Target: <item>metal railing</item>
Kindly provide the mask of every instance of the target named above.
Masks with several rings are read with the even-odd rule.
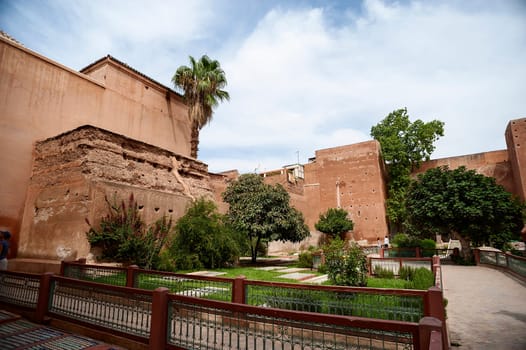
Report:
[[[526,258],[513,255],[498,251],[494,251],[478,249],[474,250],[475,259],[477,264],[483,264],[490,265],[502,268],[516,276],[521,279],[526,280]]]
[[[433,262],[433,258],[381,258],[369,257],[369,270],[371,275],[375,275],[375,269],[379,268],[393,272],[394,275],[398,276],[400,271],[404,267],[419,268],[423,267],[428,269],[432,271]]]
[[[282,283],[275,283],[259,281],[245,281],[246,304],[257,306],[276,308],[289,310],[302,311],[390,320],[417,322],[424,316],[424,299],[427,292],[415,290],[403,290],[371,288],[357,288],[333,286],[317,286]]]
[[[432,331],[438,331],[444,334],[442,296],[441,290],[417,291],[392,291],[393,294],[412,295],[424,295],[424,314],[437,317],[424,317],[415,322],[376,319],[287,310],[189,297],[170,293],[168,289],[163,287],[152,290],[115,286],[57,276],[47,273],[40,276],[39,288],[34,319],[42,323],[46,317],[58,318],[110,333],[116,333],[149,345],[150,349],[195,348],[217,349],[258,348],[269,348],[288,349],[299,348],[344,349],[348,348],[369,349],[397,348],[402,349],[424,349],[429,347]],[[23,289],[23,283],[10,284],[10,278],[34,277],[34,275],[0,271],[0,291],[13,284],[15,289]],[[0,304],[17,305],[18,292],[11,292]],[[244,279],[238,278],[233,281],[235,289],[244,285]],[[343,287],[334,289],[337,294],[345,295],[350,291]],[[373,289],[365,288],[362,294],[374,293]],[[233,298],[237,300],[241,297],[237,294]]]
[[[36,309],[38,301],[41,275],[12,272],[8,274],[0,274],[0,302],[4,302],[31,309]]]
[[[306,312],[301,313],[267,308],[260,308],[244,305],[191,299],[169,295],[169,315],[168,344],[179,348],[198,349],[337,349],[414,349],[418,338],[418,323],[400,322],[390,322],[343,316],[322,315]]]

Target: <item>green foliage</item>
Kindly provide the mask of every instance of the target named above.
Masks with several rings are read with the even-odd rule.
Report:
[[[300,253],[298,257],[298,264],[297,262],[298,267],[307,268],[313,268],[313,255],[311,251],[307,251]]]
[[[320,214],[318,222],[315,224],[315,228],[319,231],[328,235],[332,238],[336,237],[345,238],[341,236],[348,231],[353,230],[354,224],[352,220],[348,218],[348,213],[346,210],[338,208],[329,208],[324,214]]]
[[[406,108],[393,111],[379,123],[371,128],[371,136],[380,142],[383,158],[386,163],[389,177],[388,187],[387,212],[390,222],[396,226],[400,226],[406,220],[407,214],[405,203],[407,190],[411,182],[410,177],[411,171],[419,167],[422,161],[429,160],[431,155],[435,148],[433,144],[443,133],[444,122],[436,120],[425,123],[419,119],[411,124]]]
[[[188,209],[185,215],[179,219],[175,227],[176,231],[176,235],[169,249],[172,256],[175,257],[175,267],[179,270],[186,270],[200,268],[215,268],[234,263],[239,256],[239,250],[238,239],[227,223],[224,216],[218,213],[214,202],[203,199],[198,199]]]
[[[393,238],[391,242],[392,242],[393,246],[395,246],[399,248],[411,248],[418,247],[420,242],[419,243],[419,239],[413,236],[403,233],[397,233]]]
[[[357,244],[353,243],[348,247],[345,247],[345,243],[338,238],[336,238],[324,249],[326,260],[326,268],[328,273],[328,277],[334,285],[359,286],[365,286],[367,282],[367,259],[365,255]]]
[[[422,267],[415,270],[411,280],[407,281],[406,288],[411,289],[415,289],[426,290],[434,285],[434,277],[433,272],[425,268]]]
[[[373,278],[369,277],[367,280],[367,287],[374,288],[388,288],[401,289],[405,289],[406,285],[406,281],[400,279],[388,278],[379,278],[375,277]]]
[[[376,268],[375,266],[374,273],[376,278],[387,279],[393,279],[394,277],[394,272],[391,270],[386,268],[380,267],[382,266],[377,266]]]
[[[289,195],[280,184],[272,185],[266,184],[261,176],[254,174],[243,174],[237,180],[230,183],[222,196],[225,202],[229,204],[228,217],[234,228],[247,236],[250,243],[252,261],[255,262],[257,257],[257,248],[261,242],[267,242],[275,240],[299,242],[310,234],[301,212],[289,205]]]
[[[407,205],[411,214],[410,219],[412,226],[424,233],[434,234],[437,228],[457,236],[461,240],[464,252],[469,249],[470,240],[477,245],[490,244],[498,248],[502,247],[505,242],[519,238],[520,231],[523,226],[522,218],[524,206],[501,186],[496,184],[495,179],[477,173],[473,170],[468,170],[464,167],[460,167],[454,170],[449,170],[447,166],[429,170],[418,176],[418,181],[414,182],[410,188],[408,195]]]
[[[109,213],[101,220],[99,230],[90,225],[90,229],[87,233],[87,238],[92,247],[97,247],[101,248],[102,254],[101,259],[130,264],[135,264],[143,268],[149,269],[156,268],[159,263],[159,254],[168,236],[172,231],[172,219],[168,219],[164,216],[148,227],[142,220],[139,213],[137,204],[132,193],[127,204],[123,201],[119,206],[115,202],[111,203],[106,197],[106,201],[109,207]]]
[[[212,120],[213,110],[221,102],[230,98],[229,93],[223,89],[227,84],[226,76],[218,61],[210,59],[207,55],[203,55],[199,60],[195,60],[193,56],[189,56],[190,62],[190,67],[184,65],[179,67],[172,79],[175,87],[183,90],[185,103],[188,107],[188,115],[192,125],[191,155],[195,158],[197,158],[199,130]]]
[[[399,279],[406,281],[412,281],[414,278],[415,273],[416,269],[412,267],[408,266],[402,266],[399,271]]]

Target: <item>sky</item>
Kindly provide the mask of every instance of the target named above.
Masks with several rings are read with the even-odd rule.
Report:
[[[231,100],[222,104],[216,109],[211,122],[200,131],[199,158],[214,172],[236,169],[242,173],[274,170],[290,164],[307,163],[317,150],[371,140],[370,130],[391,112],[406,107],[411,120],[442,120],[445,124],[445,135],[437,141],[432,159],[506,149],[504,133],[509,120],[526,117],[526,0],[401,1],[375,0],[354,1],[198,0],[145,1],[129,0],[0,0],[0,28],[29,48],[69,67],[78,70],[109,54],[166,86],[173,87],[171,80],[178,66],[189,65],[189,55],[198,58],[205,54],[219,61],[226,74]]]

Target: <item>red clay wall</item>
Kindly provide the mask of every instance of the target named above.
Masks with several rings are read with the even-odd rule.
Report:
[[[508,149],[508,153],[512,171],[513,173],[513,180],[515,189],[514,193],[523,200],[526,200],[526,118],[509,121],[506,131],[506,141]]]
[[[106,59],[90,73],[93,78],[65,67],[0,36],[0,139],[0,163],[10,171],[2,171],[0,186],[0,229],[8,229],[13,233],[11,255],[16,256],[21,224],[31,171],[33,147],[36,141],[43,140],[87,124],[103,128],[168,150],[187,157],[190,153],[190,125],[186,120],[186,109],[179,96],[163,87]]]
[[[339,206],[348,211],[355,225],[352,233],[348,237],[357,240],[367,240],[371,243],[376,241],[376,237],[383,237],[387,232],[387,225],[385,209],[385,189],[384,172],[380,158],[379,145],[378,141],[369,141],[351,145],[332,148],[316,151],[315,161],[305,165],[305,194],[307,205],[304,212],[309,226],[312,230],[315,222],[319,219],[319,214],[324,212],[329,208],[335,208]]]

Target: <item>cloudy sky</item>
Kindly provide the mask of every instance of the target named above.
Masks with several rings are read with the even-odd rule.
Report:
[[[439,140],[433,158],[469,154],[506,148],[504,133],[508,120],[526,117],[526,0],[405,1],[371,0],[360,1],[190,0],[174,1],[86,0],[0,0],[0,28],[29,48],[74,69],[80,69],[108,53],[169,87],[176,68],[188,64],[188,55],[199,57],[204,54],[220,61],[226,73],[231,101],[219,106],[211,123],[201,131],[199,157],[214,172],[237,169],[241,172],[266,171],[297,162],[306,163],[316,150],[369,140],[370,128],[395,109],[406,107],[412,119],[445,121],[445,136]]]

